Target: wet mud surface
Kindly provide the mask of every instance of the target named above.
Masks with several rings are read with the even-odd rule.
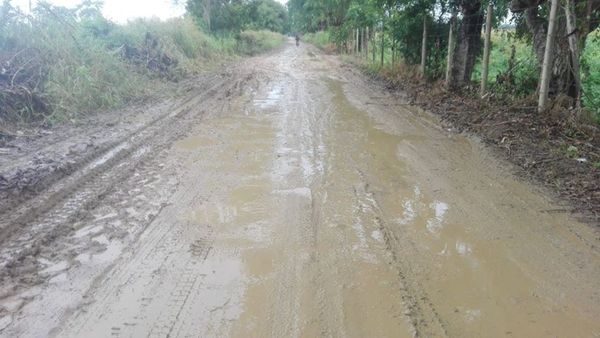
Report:
[[[497,97],[493,92],[483,100],[474,92],[467,89],[456,92],[447,91],[443,83],[428,83],[418,79],[391,73],[374,76],[373,86],[382,86],[403,98],[410,97],[409,102],[424,108],[440,117],[443,123],[450,128],[477,136],[495,151],[496,155],[507,160],[513,164],[514,173],[525,180],[532,181],[546,189],[546,194],[552,194],[560,206],[547,212],[554,213],[569,213],[582,221],[600,227],[600,127],[587,112],[571,109],[565,100],[556,100],[546,112],[537,113],[537,101],[532,97],[517,99],[501,96]]]
[[[599,233],[565,214],[548,214],[556,206],[535,188],[515,179],[505,166],[476,141],[443,129],[435,117],[371,85],[335,57],[324,55],[307,45],[297,48],[291,44],[278,53],[248,60],[242,67],[214,79],[161,113],[162,119],[126,136],[123,141],[25,201],[14,203],[1,225],[7,235],[1,241],[0,336],[116,337],[414,337],[594,336],[600,332],[600,296],[596,288],[600,276]]]

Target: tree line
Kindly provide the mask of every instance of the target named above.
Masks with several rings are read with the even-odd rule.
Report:
[[[243,30],[269,30],[274,32],[285,33],[289,31],[288,11],[282,4],[274,0],[189,0],[186,2],[187,12],[194,16],[209,32],[217,34],[226,34],[232,32],[239,32]]]
[[[490,30],[483,34],[486,26],[497,28],[508,23],[515,28],[515,34],[529,42],[533,49],[540,70],[539,93],[551,97],[565,96],[571,98],[574,104],[578,104],[582,94],[580,75],[580,57],[588,37],[600,24],[600,0],[493,0],[489,1],[475,0],[289,0],[288,7],[292,30],[303,32],[330,31],[331,39],[341,48],[347,48],[350,44],[355,51],[362,52],[371,44],[379,46],[382,63],[385,50],[409,64],[419,65],[422,72],[428,72],[432,78],[445,78],[449,88],[460,88],[470,84],[477,59],[484,53],[484,36],[489,36]]]

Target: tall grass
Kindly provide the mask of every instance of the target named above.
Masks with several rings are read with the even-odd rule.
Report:
[[[302,39],[307,42],[314,45],[319,48],[324,50],[328,50],[335,47],[332,42],[331,36],[329,31],[319,31],[314,33],[308,33],[303,36],[302,35]]]
[[[520,97],[526,96],[535,93],[539,79],[539,69],[533,49],[529,43],[523,39],[516,37],[512,30],[493,31],[490,59],[488,83],[488,88],[501,95],[505,94]],[[481,59],[479,59],[475,67],[472,77],[473,81],[479,83],[481,80]]]
[[[232,36],[218,37],[207,34],[190,18],[177,18],[166,21],[154,19],[140,19],[132,21],[125,25],[117,25],[104,18],[94,4],[71,9],[41,3],[32,14],[24,14],[5,2],[0,8],[0,124],[45,120],[50,122],[72,120],[88,113],[114,108],[162,90],[181,79],[200,73],[241,55],[253,54],[273,48],[284,42],[280,34],[268,32],[242,32],[239,37]]]

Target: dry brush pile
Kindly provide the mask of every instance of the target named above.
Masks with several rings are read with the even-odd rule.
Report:
[[[9,121],[15,118],[31,120],[35,118],[35,115],[48,113],[50,107],[48,99],[42,91],[42,86],[47,76],[48,71],[44,66],[45,62],[42,55],[39,50],[27,48],[12,53],[0,52],[0,123],[3,121]]]

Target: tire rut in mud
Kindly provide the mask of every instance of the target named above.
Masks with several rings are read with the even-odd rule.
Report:
[[[34,285],[44,280],[38,275],[39,265],[35,258],[43,248],[48,246],[58,238],[65,236],[73,230],[69,225],[85,216],[86,212],[94,207],[117,186],[133,173],[136,167],[153,156],[157,152],[179,138],[210,109],[216,109],[223,95],[246,78],[236,79],[231,71],[206,91],[192,94],[170,112],[153,121],[136,132],[115,143],[115,147],[94,158],[79,171],[60,180],[32,199],[4,212],[0,226],[1,243],[0,257],[3,268],[0,274],[0,279],[5,286]]]

